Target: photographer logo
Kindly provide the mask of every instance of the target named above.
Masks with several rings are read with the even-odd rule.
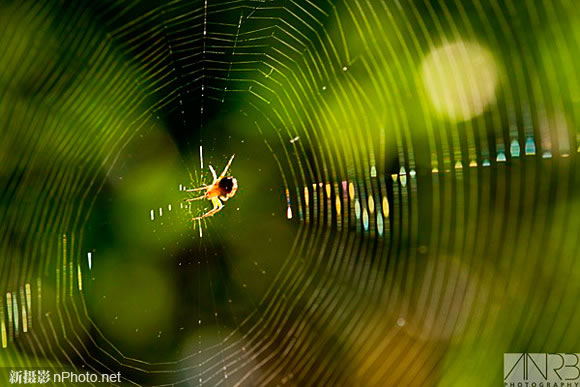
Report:
[[[576,353],[506,353],[504,356],[504,387],[580,387],[580,354]]]

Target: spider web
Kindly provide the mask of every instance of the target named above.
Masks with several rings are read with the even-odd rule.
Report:
[[[0,47],[11,53],[2,63],[3,164],[1,358],[6,367],[43,367],[56,372],[63,367],[77,372],[121,373],[123,383],[136,385],[433,384],[490,380],[499,378],[498,354],[511,351],[510,343],[560,351],[565,342],[579,344],[570,308],[578,292],[572,281],[542,293],[540,288],[565,275],[578,275],[573,259],[579,251],[573,236],[562,232],[577,229],[577,220],[565,214],[575,209],[576,85],[572,58],[579,48],[564,36],[578,36],[577,16],[570,1],[463,5],[413,1],[122,1],[93,4],[7,4]],[[488,66],[478,75],[498,83],[492,102],[479,110],[485,89],[473,73],[463,82],[478,86],[471,102],[437,106],[438,101],[452,101],[453,85],[435,99],[429,96],[429,58],[441,46],[458,78],[470,54]],[[202,204],[184,205],[185,189],[209,183],[208,164],[220,171],[234,152],[231,172],[240,182],[240,191],[218,216],[192,224],[189,219],[208,209]],[[548,337],[539,307],[560,298],[558,333]],[[476,346],[479,364],[464,361]],[[517,27],[505,21],[517,14]],[[489,380],[487,364],[498,374]]]

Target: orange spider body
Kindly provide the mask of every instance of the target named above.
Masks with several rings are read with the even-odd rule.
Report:
[[[225,177],[211,185],[206,192],[205,197],[210,200],[217,197],[224,201],[225,201],[234,196],[237,189],[237,180],[232,178]]]
[[[206,213],[198,217],[193,218],[192,220],[199,220],[206,217],[212,216],[221,210],[224,206],[223,202],[224,202],[231,198],[236,194],[238,186],[237,179],[227,176],[226,178],[226,174],[235,156],[233,154],[221,175],[218,178],[211,164],[209,167],[214,179],[212,184],[198,188],[187,190],[185,191],[189,192],[206,191],[203,195],[198,197],[186,199],[184,200],[189,202],[203,199],[211,201],[213,208]]]

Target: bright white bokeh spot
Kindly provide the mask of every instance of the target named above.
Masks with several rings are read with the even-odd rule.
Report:
[[[422,79],[428,96],[437,112],[450,119],[459,121],[468,120],[484,112],[490,104],[494,103],[499,76],[498,66],[492,54],[486,49],[478,44],[460,41],[446,44],[431,51],[423,61],[421,72]]]

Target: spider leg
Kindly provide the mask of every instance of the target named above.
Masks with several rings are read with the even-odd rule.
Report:
[[[200,200],[204,199],[207,197],[204,195],[202,196],[197,197],[193,198],[189,198],[183,200],[187,202],[188,202]]]
[[[235,153],[230,159],[224,170],[220,176],[219,179],[220,180],[225,176],[228,170],[232,163],[235,156]]]
[[[185,190],[185,192],[195,192],[205,190],[210,186],[202,186],[202,187],[190,189]]]
[[[211,210],[204,214],[200,216],[192,218],[193,221],[199,220],[208,217],[215,215],[218,212],[224,207],[223,203],[217,198],[216,198],[211,199],[211,200],[214,207]]]
[[[211,172],[214,179],[214,183],[217,179],[216,173],[212,165],[209,165],[209,168]]]

